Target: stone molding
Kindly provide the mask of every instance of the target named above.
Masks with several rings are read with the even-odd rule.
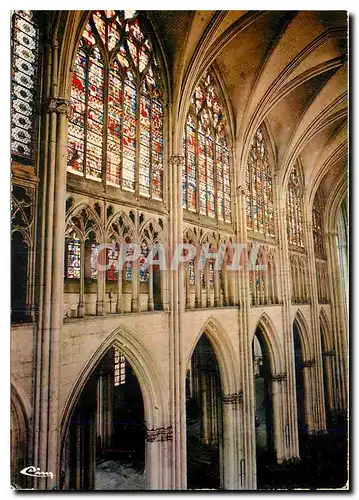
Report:
[[[314,366],[316,364],[316,360],[314,359],[315,358],[311,359],[303,361],[302,366],[305,368],[309,367],[309,368]]]
[[[172,426],[167,426],[169,427],[162,427],[155,429],[146,429],[146,441],[149,442],[159,442],[172,441],[173,437],[173,431]]]
[[[241,390],[240,392],[232,394],[223,394],[222,396],[222,400],[223,404],[233,404],[242,403],[243,399],[243,393]]]
[[[282,382],[286,380],[287,378],[287,372],[281,372],[272,375],[271,380],[277,382]]]

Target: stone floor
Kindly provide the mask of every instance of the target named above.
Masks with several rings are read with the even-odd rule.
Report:
[[[95,474],[95,490],[140,490],[145,490],[145,476],[144,472],[139,471],[134,467],[133,463],[128,463],[116,460],[104,460],[96,465]]]

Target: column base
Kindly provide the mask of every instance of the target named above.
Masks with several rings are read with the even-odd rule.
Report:
[[[153,299],[149,299],[148,302],[148,309],[149,311],[153,311],[154,309],[154,303]]]
[[[123,313],[122,302],[123,301],[118,301],[116,304],[116,313],[120,313],[121,314]]]
[[[104,301],[97,301],[96,306],[96,315],[99,316],[105,316],[104,305]]]
[[[138,312],[138,299],[131,299],[131,311],[134,312]]]
[[[80,302],[78,304],[77,315],[80,319],[81,318],[85,316],[85,304],[82,302]]]

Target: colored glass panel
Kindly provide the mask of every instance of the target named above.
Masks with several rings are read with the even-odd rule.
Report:
[[[81,245],[79,239],[69,239],[67,245],[67,270],[66,275],[67,279],[80,279],[81,271]]]
[[[11,134],[11,153],[26,159],[33,159],[33,151],[35,132],[35,121],[34,108],[37,90],[38,65],[39,51],[39,30],[33,16],[32,11],[15,11],[13,15],[12,60],[12,111]]]
[[[141,253],[139,259],[139,276],[140,282],[147,283],[149,280],[149,268],[145,269],[144,266],[146,262],[147,257],[149,253],[149,249],[146,243],[142,243],[141,246]]]
[[[184,152],[185,156],[184,170],[182,175],[183,193],[183,207],[191,211],[197,211],[201,214],[224,221],[231,222],[230,185],[229,157],[225,133],[225,120],[211,73],[207,72],[195,90],[192,98],[185,128]],[[227,156],[223,153],[225,149]],[[199,196],[197,201],[197,191]]]
[[[246,175],[246,186],[247,190],[246,201],[246,210],[247,228],[259,233],[274,237],[274,205],[273,198],[272,169],[268,159],[264,135],[259,127],[256,133],[252,140],[247,162]]]
[[[102,179],[103,162],[106,157],[106,178],[109,183],[129,191],[135,192],[136,176],[139,175],[139,191],[140,195],[160,200],[163,198],[163,108],[160,88],[157,81],[157,64],[149,42],[143,32],[134,11],[121,11],[108,10],[92,12],[81,40],[74,67],[71,91],[71,115],[69,125],[69,142],[68,167],[72,170],[96,180]],[[103,50],[108,52],[108,58],[102,59],[101,54]],[[110,67],[106,66],[108,59],[112,61]],[[106,70],[109,76],[105,79]]]
[[[286,204],[287,218],[287,233],[289,244],[299,247],[303,247],[303,223],[302,206],[301,187],[299,173],[296,166],[293,166],[288,183]]]

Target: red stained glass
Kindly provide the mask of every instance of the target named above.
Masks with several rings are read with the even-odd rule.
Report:
[[[185,159],[184,170],[182,178],[183,186],[183,207],[191,211],[195,211],[213,218],[217,217],[220,220],[231,222],[230,186],[229,157],[225,131],[225,121],[213,79],[210,73],[206,73],[194,91],[186,124],[184,145]],[[197,203],[197,191],[199,195]]]
[[[139,176],[139,193],[144,196],[162,200],[163,182],[163,108],[157,74],[157,63],[153,55],[150,42],[142,30],[135,11],[121,11],[108,10],[92,12],[83,34],[74,68],[71,92],[71,114],[69,128],[69,146],[68,165],[71,170],[98,180],[102,178],[102,163],[106,157],[106,178],[108,182],[125,190],[134,191],[137,171]],[[108,57],[103,60],[100,53],[107,49]],[[108,70],[108,88],[105,90],[105,74]],[[139,94],[141,106],[137,103]],[[107,67],[108,59],[112,64]],[[104,126],[105,121],[107,126],[105,131]]]
[[[292,169],[288,182],[286,206],[287,216],[287,234],[289,243],[294,246],[300,247],[304,248],[303,239],[303,223],[302,206],[301,185],[298,168],[295,165]]]
[[[247,228],[259,233],[268,235],[274,237],[274,205],[273,198],[272,169],[268,159],[265,140],[260,127],[252,140],[247,162],[246,177],[246,186],[247,190],[246,201],[246,206]]]

